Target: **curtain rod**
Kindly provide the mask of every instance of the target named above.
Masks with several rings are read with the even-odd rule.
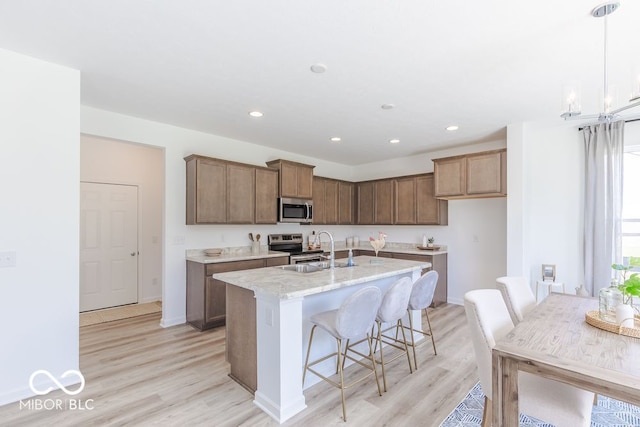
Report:
[[[631,119],[627,119],[623,121],[626,123],[634,122],[636,121],[640,121],[640,118],[635,118]],[[582,131],[583,130],[585,126],[583,126],[578,128],[578,131]]]

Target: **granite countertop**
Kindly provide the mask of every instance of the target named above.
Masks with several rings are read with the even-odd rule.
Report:
[[[252,251],[251,247],[222,248],[223,252],[218,256],[211,257],[204,255],[204,249],[188,250],[186,254],[186,260],[205,264],[247,260],[258,259],[283,257],[287,257],[290,255],[285,252],[273,251],[268,250],[267,245],[261,246],[259,251]]]
[[[392,242],[387,242],[385,246],[379,252],[425,255],[447,254],[447,246],[436,244],[438,248],[437,250],[425,250],[419,249],[417,244],[398,243]],[[359,246],[346,246],[344,241],[335,242],[335,251],[352,249],[357,250],[366,250],[373,251],[373,248],[368,241],[360,241]],[[322,249],[328,252],[330,249],[330,243],[322,241]]]
[[[285,257],[289,256],[287,252],[273,251],[268,250],[268,246],[264,245],[255,253],[250,246],[242,247],[234,247],[220,248],[224,250],[221,255],[213,257],[205,256],[204,249],[192,249],[186,251],[186,260],[205,264],[247,260],[266,258]],[[418,245],[414,244],[398,243],[388,242],[380,252],[412,254],[419,255],[435,255],[447,253],[447,247],[441,244],[439,250],[424,250],[418,249]],[[335,251],[341,251],[350,249],[359,250],[365,250],[374,251],[368,241],[362,242],[357,246],[351,246],[347,247],[344,241],[339,241],[335,243]],[[326,252],[330,252],[330,244],[327,242],[322,242],[321,248]]]
[[[284,271],[278,267],[272,267],[213,274],[213,278],[230,284],[257,292],[272,294],[280,299],[289,299],[302,297],[341,288],[407,273],[431,267],[431,263],[427,262],[387,258],[378,258],[367,256],[354,257],[355,267],[341,267],[309,273],[301,273],[290,271]],[[372,259],[376,263],[371,263]]]

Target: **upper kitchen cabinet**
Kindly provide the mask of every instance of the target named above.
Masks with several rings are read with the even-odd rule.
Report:
[[[277,224],[277,219],[278,177],[278,171],[274,169],[255,167],[255,224]]]
[[[456,199],[490,197],[506,197],[506,149],[502,149],[438,159],[434,159],[435,189],[435,197],[445,199]]]
[[[354,210],[355,190],[355,186],[352,182],[338,181],[338,224],[354,224]]]
[[[185,158],[187,175],[186,180],[186,224],[226,223],[227,209],[226,204],[226,162],[210,158],[193,155]]]
[[[394,191],[393,180],[389,179],[384,179],[386,180],[375,181],[374,186],[374,196],[375,200],[374,209],[375,214],[374,217],[375,224],[392,224],[394,217],[394,197],[395,193]]]
[[[186,188],[186,224],[210,224],[233,223],[238,224],[271,223],[275,224],[277,220],[278,171],[256,166],[196,155],[192,155],[185,158],[187,171]]]
[[[256,194],[255,177],[255,168],[239,164],[227,163],[227,187],[226,191],[227,207],[227,212],[226,223],[233,223],[250,224],[254,223],[255,215],[254,211]]]
[[[304,164],[285,160],[277,159],[266,163],[268,167],[279,169],[279,197],[311,199],[313,195],[313,170],[314,166]]]
[[[448,201],[435,198],[434,183],[434,173],[429,173],[415,177],[416,185],[416,224],[421,225],[448,225]]]
[[[434,197],[434,177],[432,173],[419,175],[394,178],[395,192],[395,210],[394,224],[401,225],[448,225],[448,202],[444,200],[439,200]]]
[[[356,185],[357,195],[356,202],[357,224],[364,225],[374,224],[374,183],[370,180],[365,182],[358,182]]]
[[[353,224],[354,183],[315,176],[313,178],[313,201],[314,213],[313,224]]]
[[[325,217],[325,185],[326,179],[321,177],[313,176],[313,199],[312,197],[313,204],[313,224],[326,224]]]

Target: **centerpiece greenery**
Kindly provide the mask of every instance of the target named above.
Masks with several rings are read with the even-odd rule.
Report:
[[[633,273],[627,279],[627,273],[637,266],[632,264],[628,265],[616,264],[614,263],[611,268],[617,271],[622,275],[622,282],[617,288],[622,292],[623,298],[623,303],[633,305],[633,297],[640,297],[640,277],[639,273]]]

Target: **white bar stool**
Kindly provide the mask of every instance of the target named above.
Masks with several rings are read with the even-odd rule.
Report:
[[[536,302],[539,302],[539,287],[542,286],[546,286],[547,288],[547,296],[551,291],[554,285],[562,288],[562,293],[566,293],[565,286],[564,282],[549,281],[541,280],[537,280],[536,285]]]

